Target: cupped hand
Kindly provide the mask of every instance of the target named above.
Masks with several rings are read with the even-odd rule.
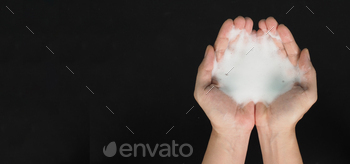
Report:
[[[253,21],[249,18],[244,18],[240,16],[233,21],[229,19],[225,21],[221,28],[216,41],[213,47],[209,45],[206,50],[204,58],[198,69],[197,77],[195,87],[194,96],[199,105],[200,105],[210,120],[213,130],[219,134],[225,135],[229,135],[236,134],[239,132],[243,132],[250,133],[254,126],[254,104],[252,101],[244,106],[237,104],[234,100],[219,89],[219,85],[212,79],[212,71],[215,60],[219,61],[222,57],[229,43],[228,36],[228,32],[232,29],[233,25],[237,28],[242,29],[246,29],[248,33],[252,33]]]
[[[261,20],[259,23],[259,28],[258,35],[264,33],[269,30],[273,34],[277,32],[281,36],[281,41],[275,40],[276,45],[279,47],[283,56],[288,58],[293,65],[298,67],[303,73],[300,83],[295,83],[292,89],[276,98],[272,103],[266,105],[260,102],[256,103],[256,124],[257,128],[265,128],[274,131],[288,130],[295,127],[297,123],[309,109],[317,100],[317,93],[316,72],[310,60],[309,52],[306,48],[301,52],[293,37],[293,36],[287,27],[283,25],[278,25],[277,21],[274,18],[270,17],[265,20]]]

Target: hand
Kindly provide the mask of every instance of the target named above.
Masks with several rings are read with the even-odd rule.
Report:
[[[259,140],[264,163],[291,163],[296,164],[303,163],[299,149],[295,132],[295,127],[297,123],[315,102],[317,99],[316,72],[310,60],[309,52],[306,48],[301,52],[292,35],[288,28],[283,25],[278,25],[277,21],[272,16],[259,22],[259,30],[256,35],[261,35],[265,33],[269,30],[271,34],[275,34],[277,31],[280,36],[281,41],[274,39],[275,43],[279,48],[282,56],[287,57],[294,66],[298,66],[300,70],[304,72],[301,78],[301,82],[294,85],[292,89],[276,98],[272,103],[266,106],[259,101],[256,105],[255,117]]]
[[[275,40],[276,45],[280,48],[282,54],[289,59],[289,60],[294,66],[298,66],[301,71],[305,72],[301,79],[301,83],[296,83],[291,90],[281,95],[270,104],[266,106],[260,102],[256,104],[256,124],[257,128],[265,128],[271,131],[278,131],[287,129],[289,130],[295,128],[296,124],[316,101],[317,99],[316,72],[310,60],[309,52],[306,48],[301,52],[293,37],[291,33],[287,27],[283,25],[278,25],[277,21],[274,18],[270,17],[265,20],[261,20],[259,23],[259,28],[258,35],[271,29],[270,33],[276,33],[277,31],[281,38],[282,42]]]
[[[212,46],[208,46],[203,60],[199,67],[195,87],[194,96],[199,105],[200,105],[210,120],[213,128],[206,152],[202,164],[210,163],[238,163],[236,164],[244,163],[248,146],[250,134],[254,126],[254,103],[251,102],[242,107],[219,89],[219,84],[212,79],[212,71],[214,63],[214,60],[220,61],[228,45],[228,33],[234,25],[240,29],[245,28],[249,34],[252,32],[253,22],[250,18],[244,18],[240,16],[233,21],[229,19],[225,21],[221,28],[213,48]]]
[[[246,105],[242,107],[235,102],[232,98],[228,96],[220,90],[219,91],[219,86],[216,82],[212,80],[212,70],[216,54],[216,60],[219,61],[223,56],[228,44],[228,33],[232,28],[234,24],[236,28],[242,29],[245,28],[249,34],[252,32],[253,22],[250,18],[244,18],[240,16],[233,21],[229,19],[225,21],[221,28],[216,41],[214,45],[215,48],[209,45],[206,50],[205,56],[202,62],[199,67],[197,76],[194,94],[195,99],[202,108],[210,120],[214,131],[220,135],[225,135],[225,136],[234,134],[238,132],[250,133],[254,126],[254,104],[255,103],[251,102]]]

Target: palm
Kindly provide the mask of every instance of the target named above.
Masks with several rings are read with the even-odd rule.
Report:
[[[229,133],[231,131],[239,129],[242,130],[251,130],[254,126],[254,104],[250,103],[244,106],[244,107],[239,105],[231,98],[225,94],[217,88],[209,85],[208,89],[212,88],[203,98],[203,103],[200,103],[203,109],[210,120],[214,129],[215,129],[219,132],[225,133]]]
[[[285,93],[281,95],[265,108],[259,105],[257,106],[257,110],[260,111],[264,111],[262,112],[257,112],[256,115],[256,125],[259,126],[266,126],[270,127],[272,126],[285,127],[291,125],[296,124],[296,122],[300,120],[303,115],[306,111],[305,110],[303,102],[304,89],[300,86],[299,85],[295,85],[292,89]]]

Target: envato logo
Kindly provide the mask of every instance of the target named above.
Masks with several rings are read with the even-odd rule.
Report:
[[[181,145],[177,144],[176,144],[174,140],[172,140],[172,144],[170,145],[166,143],[160,144],[160,145],[157,143],[152,150],[149,144],[141,144],[143,143],[137,144],[133,144],[133,145],[126,143],[122,144],[119,148],[119,152],[122,157],[132,157],[130,156],[136,157],[141,154],[143,158],[144,157],[148,154],[152,157],[153,157],[159,154],[160,157],[178,157],[179,155],[183,157],[188,157],[192,155],[193,151],[193,147],[189,144],[185,143]],[[107,145],[107,147],[103,146],[103,152],[105,156],[109,157],[113,157],[117,152],[117,146],[115,142],[113,141]],[[179,146],[178,150],[179,154],[176,154],[177,146]],[[189,148],[189,151],[186,151],[186,147]],[[184,153],[184,148],[187,153]],[[141,153],[139,154],[138,153],[141,149]],[[160,151],[157,153],[158,149]],[[148,153],[146,153],[146,149],[147,151]]]

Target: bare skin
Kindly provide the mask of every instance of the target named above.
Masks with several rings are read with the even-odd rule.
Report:
[[[218,89],[218,84],[212,81],[211,73],[212,71],[215,58],[215,54],[214,50],[216,50],[217,59],[219,59],[223,54],[228,44],[228,33],[233,25],[241,29],[247,27],[251,31],[253,24],[252,20],[249,18],[238,17],[233,21],[230,19],[223,24],[213,48],[210,44],[206,49],[206,54],[198,70],[194,94],[195,98],[210,120],[212,127],[212,132],[206,153],[203,160],[203,163],[244,163],[251,131],[254,126],[254,103],[252,102],[241,108],[235,101]]]
[[[297,123],[316,101],[317,99],[317,91],[316,72],[309,59],[310,57],[307,48],[300,52],[300,50],[288,28],[283,25],[278,25],[277,21],[274,18],[270,17],[265,20],[261,20],[259,23],[259,28],[263,31],[272,28],[271,32],[278,32],[282,40],[282,45],[279,45],[283,54],[286,54],[290,62],[305,72],[301,80],[300,84],[296,83],[291,90],[280,96],[270,104],[267,106],[260,102],[256,104],[256,112],[255,119],[262,151],[264,163],[303,163],[302,160],[297,142],[295,132],[295,127]]]
[[[225,21],[221,28],[213,48],[210,44],[206,50],[205,56],[198,70],[194,94],[195,98],[210,120],[212,125],[212,132],[204,158],[202,163],[244,163],[251,131],[255,124],[258,130],[262,151],[264,163],[282,163],[286,162],[295,163],[302,163],[295,135],[295,125],[307,111],[317,99],[316,77],[316,73],[309,59],[308,51],[305,49],[301,52],[288,28],[283,25],[278,25],[275,19],[271,17],[260,21],[258,31],[252,30],[253,22],[249,17],[244,18],[240,16],[233,20],[229,19]],[[244,29],[249,33],[255,33],[258,35],[262,35],[269,30],[272,33],[278,32],[282,40],[282,43],[275,41],[276,45],[280,47],[281,55],[288,57],[291,63],[296,66],[297,65],[306,72],[301,84],[296,84],[293,89],[279,97],[267,107],[262,103],[255,104],[250,102],[242,108],[233,100],[221,91],[218,84],[211,78],[211,73],[213,68],[214,60],[220,61],[229,43],[228,38],[228,33],[232,28],[233,24],[237,28]]]

